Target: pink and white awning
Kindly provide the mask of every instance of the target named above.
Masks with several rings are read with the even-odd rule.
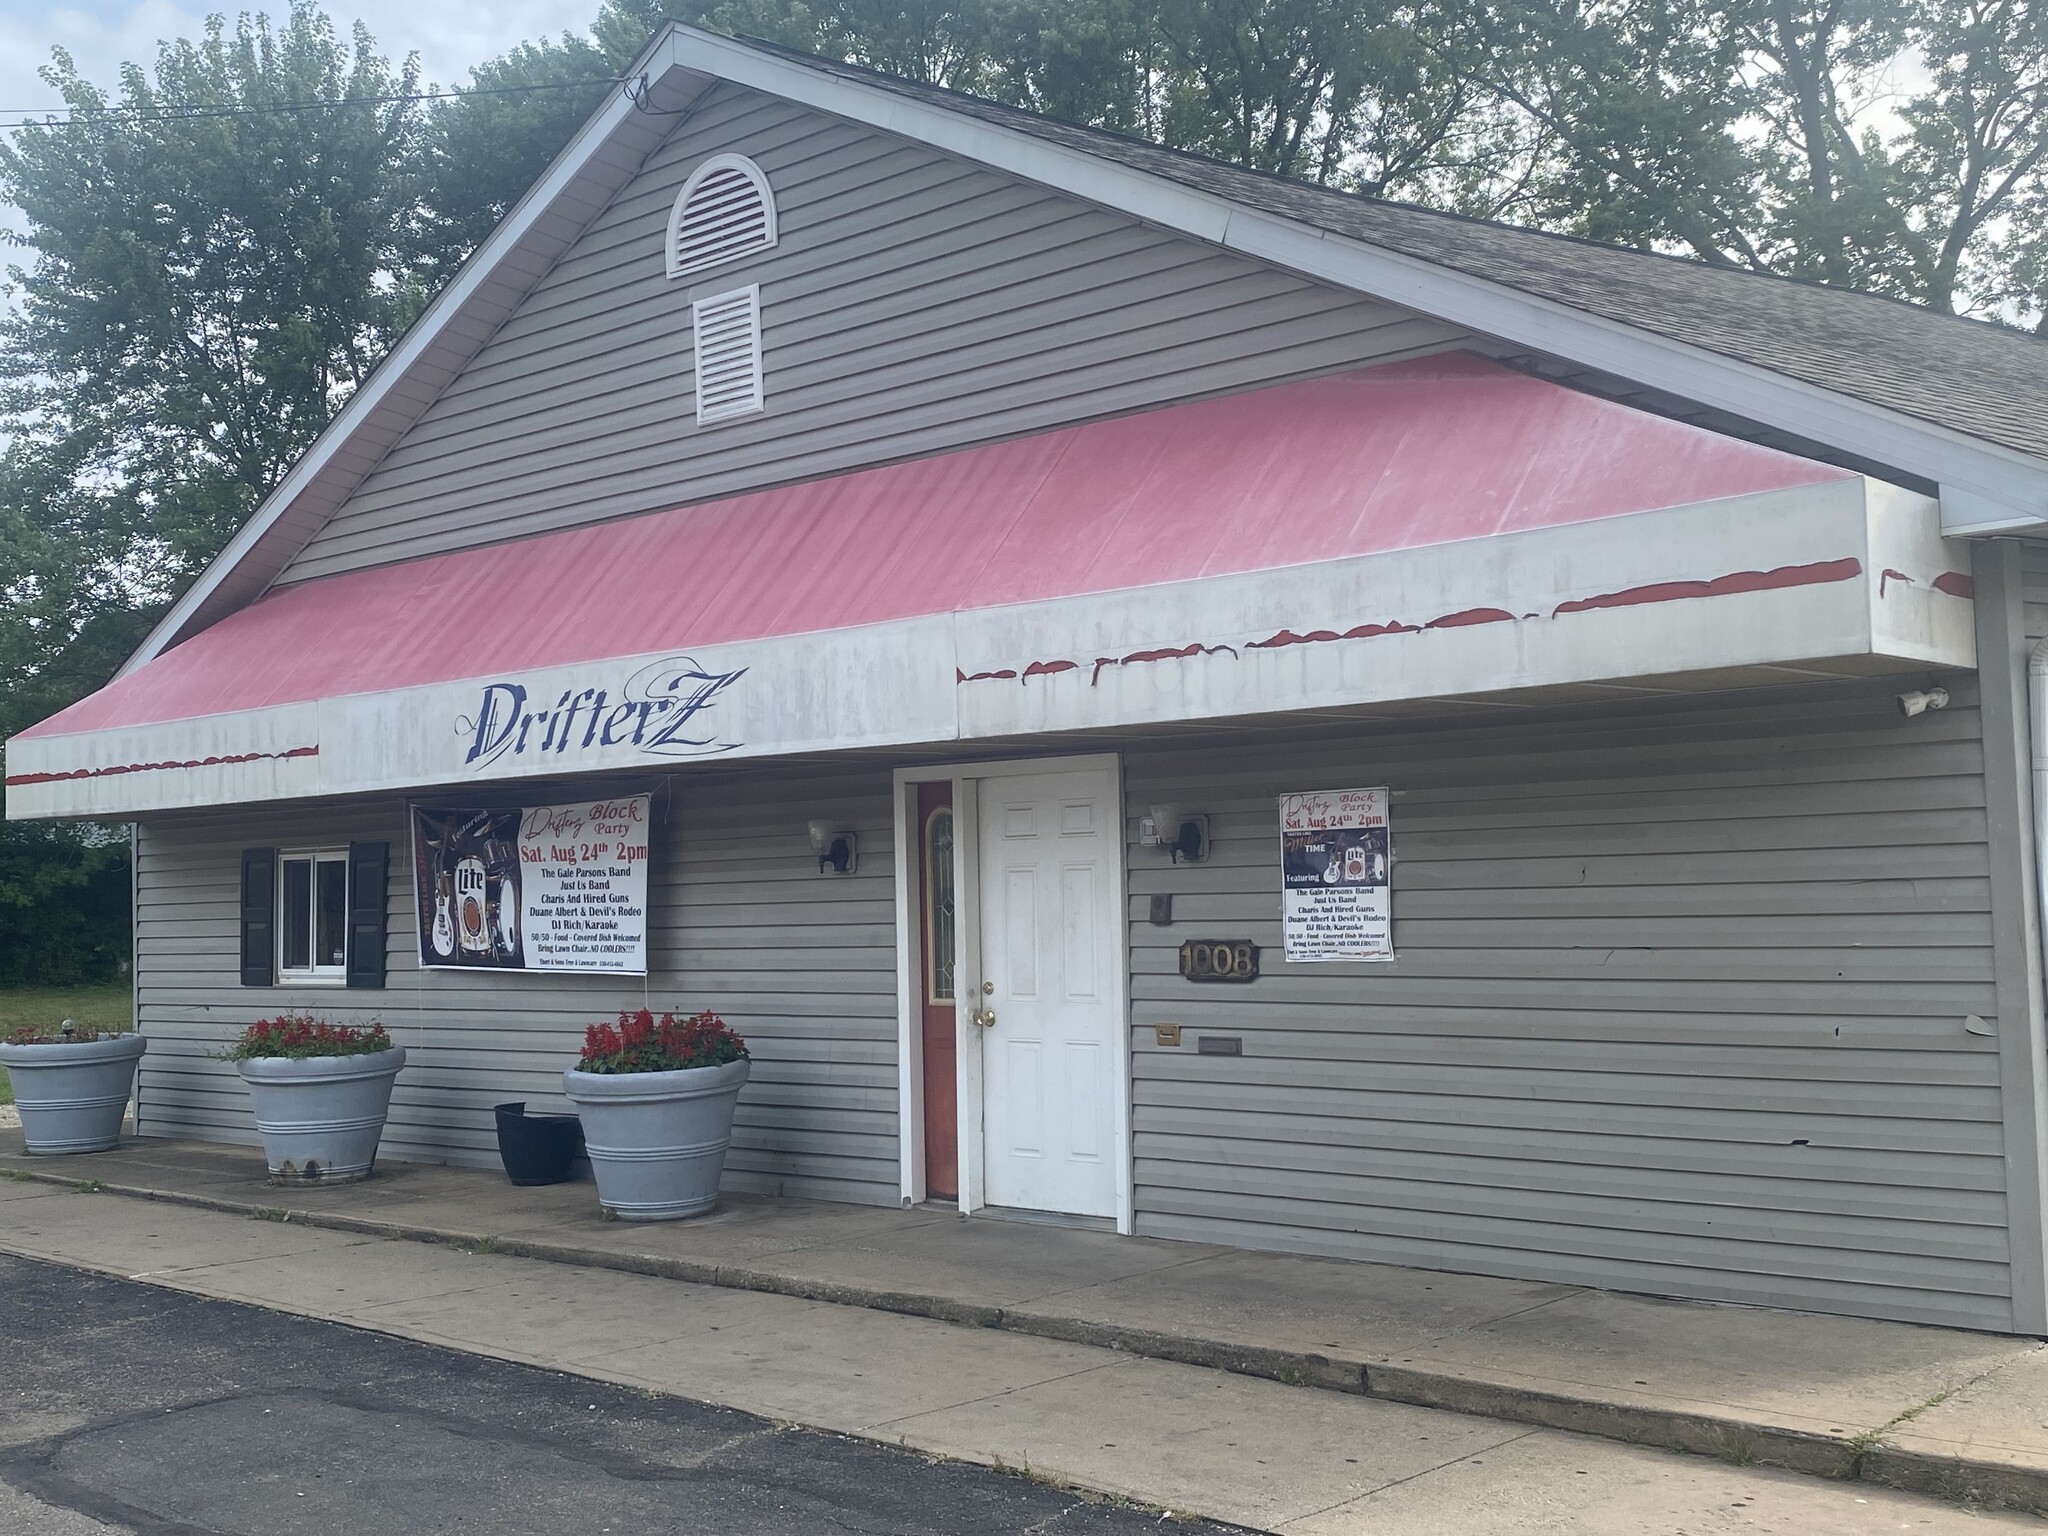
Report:
[[[8,744],[11,816],[94,815],[840,747],[929,743],[1843,657],[1892,658],[1905,665],[1972,665],[1967,589],[1930,501],[1854,475],[1606,402],[1454,354],[1204,401],[695,506],[282,587]]]

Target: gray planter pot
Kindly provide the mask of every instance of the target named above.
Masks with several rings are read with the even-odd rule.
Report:
[[[370,1175],[388,1110],[393,1081],[406,1060],[405,1047],[395,1045],[384,1051],[351,1056],[300,1059],[264,1058],[241,1060],[236,1065],[250,1092],[271,1179],[285,1185],[337,1184],[363,1180]]]
[[[107,1150],[117,1145],[138,1062],[148,1046],[144,1036],[130,1033],[88,1042],[26,1045],[0,1044],[0,1064],[6,1067],[20,1114],[27,1152],[39,1155],[59,1155]]]
[[[743,1059],[721,1066],[655,1073],[591,1074],[572,1068],[564,1073],[565,1092],[578,1111],[602,1206],[625,1220],[666,1220],[692,1216],[711,1210],[716,1198],[739,1092],[749,1078],[750,1061]]]

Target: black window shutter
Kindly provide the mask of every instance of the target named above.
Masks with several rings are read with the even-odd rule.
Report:
[[[275,848],[249,848],[242,850],[240,918],[241,944],[240,959],[241,985],[262,987],[273,985],[276,948],[276,882],[277,856]]]
[[[353,842],[349,845],[348,930],[346,985],[352,988],[384,988],[386,981],[388,842]]]

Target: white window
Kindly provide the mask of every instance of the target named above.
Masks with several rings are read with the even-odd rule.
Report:
[[[280,982],[312,982],[342,984],[346,982],[348,857],[346,849],[285,852],[279,854],[278,975]]]
[[[777,244],[777,222],[773,196],[766,177],[751,160],[736,154],[719,154],[703,162],[686,182],[671,211],[666,249],[668,275],[674,279],[719,266],[754,251],[770,248]]]
[[[758,284],[695,300],[692,309],[696,364],[696,419],[701,426],[764,409]]]

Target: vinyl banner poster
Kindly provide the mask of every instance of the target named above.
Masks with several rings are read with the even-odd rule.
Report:
[[[1280,797],[1283,887],[1283,953],[1287,962],[1385,961],[1394,959],[1391,932],[1389,790],[1379,788],[1290,794]]]
[[[537,972],[565,971],[646,974],[649,796],[567,804],[496,810],[413,807],[413,842],[421,966]]]

